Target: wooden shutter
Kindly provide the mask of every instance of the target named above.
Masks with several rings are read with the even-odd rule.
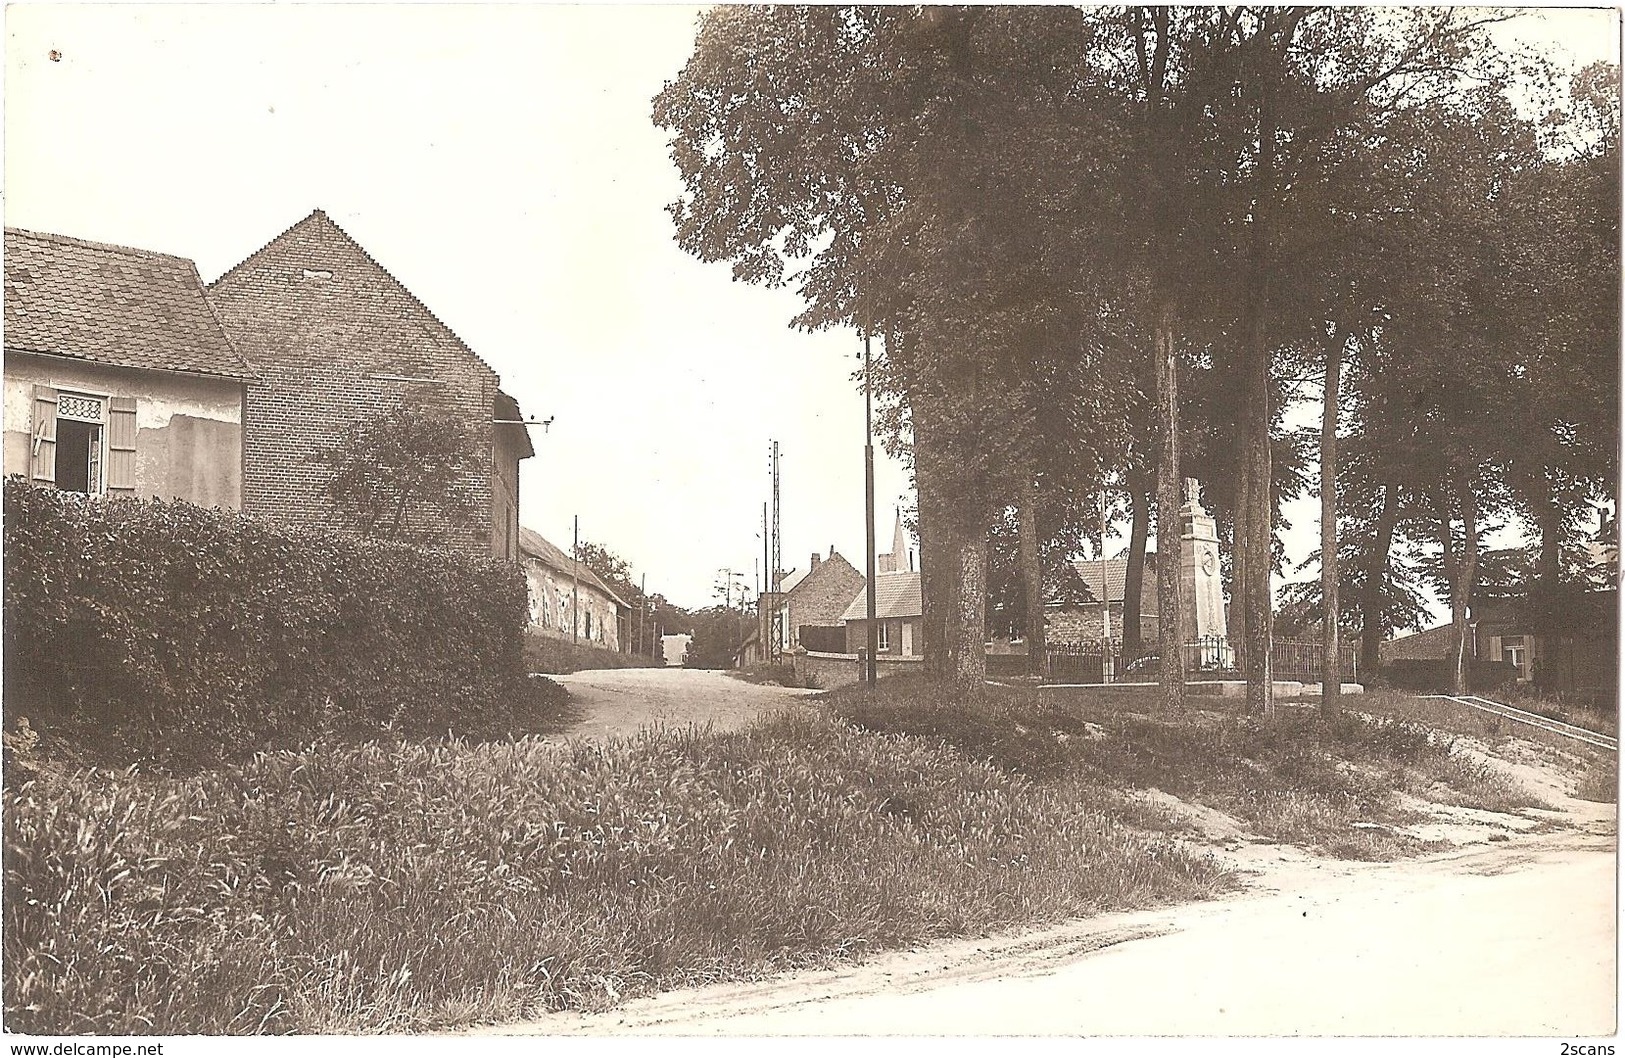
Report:
[[[30,471],[31,478],[37,482],[54,484],[56,476],[56,432],[58,390],[50,386],[34,385],[34,414]]]
[[[111,397],[109,406],[108,421],[109,438],[108,443],[107,490],[111,493],[133,493],[136,487],[136,438],[137,434],[136,399],[128,397]]]

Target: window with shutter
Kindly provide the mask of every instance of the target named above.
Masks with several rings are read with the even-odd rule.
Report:
[[[33,481],[54,484],[56,479],[56,452],[58,391],[52,387],[37,384],[34,388],[34,417],[31,450],[30,474]]]
[[[133,397],[112,397],[109,402],[108,419],[108,457],[106,487],[108,491],[118,493],[133,493],[136,487],[137,402]]]
[[[54,412],[54,465],[51,479],[58,489],[97,496],[106,490],[105,459],[108,418],[107,400],[99,396],[57,390]],[[39,457],[45,446],[41,443],[36,450],[36,463],[43,462]]]

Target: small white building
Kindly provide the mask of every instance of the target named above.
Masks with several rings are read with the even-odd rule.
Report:
[[[692,642],[692,636],[686,633],[663,635],[661,639],[664,662],[667,667],[679,667],[683,665]]]

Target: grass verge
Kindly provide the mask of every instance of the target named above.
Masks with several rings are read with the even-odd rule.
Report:
[[[1385,859],[1423,851],[1422,842],[1390,828],[1416,820],[1394,797],[1399,791],[1437,802],[1496,811],[1510,811],[1539,803],[1516,783],[1423,725],[1400,719],[1365,719],[1348,713],[1326,720],[1316,710],[1283,708],[1269,718],[1201,711],[1199,698],[1182,717],[1131,711],[1150,699],[1115,692],[1045,692],[990,686],[966,701],[950,702],[924,681],[900,681],[872,696],[845,687],[823,698],[835,712],[870,731],[934,738],[1001,767],[1035,777],[1076,775],[1113,788],[1155,789],[1226,812],[1264,838],[1346,858]]]
[[[763,663],[740,669],[724,670],[725,675],[744,682],[760,685],[773,685],[797,688],[805,686],[791,665]]]
[[[247,763],[178,778],[131,771],[45,774],[5,792],[4,1006],[9,1029],[31,1033],[209,1034],[402,1032],[522,1017],[548,1008],[598,1008],[639,992],[764,974],[940,938],[1127,907],[1205,897],[1231,884],[1213,860],[1134,827],[1120,796],[1087,775],[1021,771],[977,760],[937,740],[862,733],[820,711],[799,709],[737,732],[663,731],[605,743],[459,742],[364,744],[265,754]]]

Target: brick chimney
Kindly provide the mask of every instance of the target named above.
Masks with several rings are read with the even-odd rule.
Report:
[[[821,557],[819,553],[813,552],[810,559],[809,573],[817,568],[821,561]]]

